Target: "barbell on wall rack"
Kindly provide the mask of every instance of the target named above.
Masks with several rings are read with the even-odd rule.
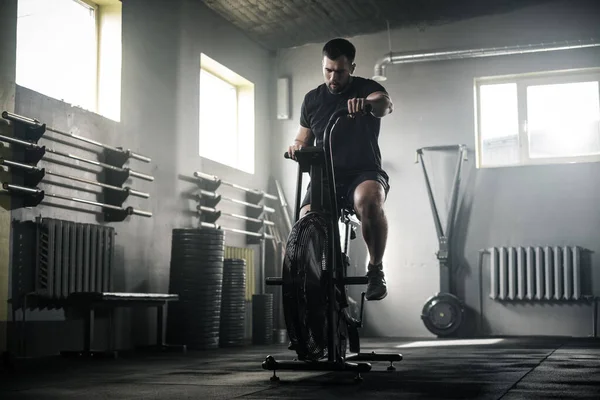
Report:
[[[216,183],[220,183],[239,190],[257,195],[259,195],[272,200],[278,200],[278,197],[267,193],[263,191],[259,191],[241,186],[234,183],[229,182],[222,180],[215,176],[196,171],[193,175],[197,178],[209,181]]]
[[[274,236],[261,233],[247,231],[233,228],[228,228],[218,225],[214,223],[200,222],[200,225],[203,227],[218,229],[235,233],[243,234],[257,237],[265,239],[274,240]]]
[[[269,213],[274,213],[276,209],[263,205],[259,205],[247,202],[240,200],[227,197],[207,190],[201,189],[200,192],[199,199],[203,196],[213,199],[220,199],[228,201],[234,203],[247,206],[253,208],[257,209],[262,210]]]
[[[196,209],[201,212],[215,213],[219,213],[219,215],[223,215],[248,221],[266,225],[271,226],[275,226],[274,222],[250,217],[242,215],[224,212],[216,209],[212,207],[208,207],[199,205]]]
[[[147,211],[136,209],[132,207],[128,207],[124,208],[108,204],[72,197],[51,193],[49,193],[37,188],[32,188],[15,185],[7,183],[3,183],[2,186],[4,190],[19,192],[21,193],[39,197],[41,201],[45,196],[66,200],[87,204],[97,206],[104,208],[123,212],[129,215],[137,215],[147,217],[152,217],[152,213]]]
[[[151,158],[135,153],[128,149],[127,150],[111,146],[77,135],[46,126],[37,120],[15,114],[3,110],[2,114],[2,118],[15,122],[23,123],[35,127],[41,127],[45,126],[45,129],[49,131],[94,145],[102,148],[108,150],[123,154],[131,158],[139,160],[147,163],[151,162]]]
[[[64,157],[76,160],[108,169],[119,172],[126,173],[132,176],[149,181],[153,181],[154,177],[149,175],[134,171],[126,167],[118,167],[97,161],[84,158],[71,154],[65,153],[29,142],[2,135],[0,135],[0,140],[19,145],[44,152],[48,152],[54,154]]]
[[[147,193],[135,190],[128,187],[121,187],[110,185],[96,181],[79,177],[73,176],[51,171],[45,168],[39,168],[34,166],[0,158],[0,164],[13,168],[19,168],[34,173],[38,173],[43,176],[45,174],[51,175],[96,186],[116,191],[143,198],[148,198],[151,196]]]

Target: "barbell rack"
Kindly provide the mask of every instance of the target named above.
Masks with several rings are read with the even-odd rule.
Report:
[[[252,194],[263,197],[268,199],[277,201],[279,197],[272,195],[265,192],[247,188],[240,185],[223,180],[213,175],[208,174],[197,171],[194,172],[194,176],[199,179],[205,180],[217,184],[223,184],[230,187]]]
[[[221,216],[228,216],[234,218],[242,219],[248,221],[266,225],[269,226],[273,226],[275,225],[273,221],[264,220],[250,217],[238,214],[224,212],[220,210],[215,209],[214,207],[209,207],[200,205],[196,207],[199,212],[205,212],[213,214],[217,214]]]
[[[128,207],[124,208],[108,204],[67,196],[47,192],[37,188],[31,188],[7,183],[3,183],[2,186],[4,190],[19,192],[27,195],[31,195],[38,204],[43,200],[45,196],[91,205],[124,213],[126,215],[135,215],[147,217],[152,217],[152,213],[147,211],[136,209],[132,207]]]
[[[0,158],[0,164],[13,168],[17,168],[42,175],[46,174],[55,176],[92,185],[104,188],[147,199],[151,196],[147,193],[132,189],[128,187],[121,187],[107,184],[92,180],[56,172],[50,170],[45,168],[39,168],[34,166]]]
[[[256,237],[263,239],[274,240],[275,238],[274,236],[263,233],[253,232],[232,228],[224,227],[215,223],[200,222],[200,225],[203,227],[218,229],[235,233],[243,234]]]
[[[224,200],[233,203],[237,204],[242,205],[269,213],[274,213],[276,209],[263,205],[259,205],[221,195],[211,191],[201,189],[198,198],[200,201],[202,197],[207,197],[214,200]]]
[[[19,145],[43,152],[47,152],[68,158],[94,165],[107,169],[122,173],[126,173],[134,177],[149,181],[153,181],[155,177],[135,171],[125,167],[119,167],[93,160],[88,159],[71,154],[62,152],[45,146],[41,146],[30,142],[2,135],[0,135],[0,140]]]
[[[46,125],[37,120],[5,111],[2,111],[2,118],[14,122],[18,122],[37,128],[44,128],[48,131],[72,138],[108,150],[119,153],[131,158],[148,163],[151,162],[151,158],[142,155],[134,152],[128,149],[127,150],[111,146],[82,136],[62,131]]]

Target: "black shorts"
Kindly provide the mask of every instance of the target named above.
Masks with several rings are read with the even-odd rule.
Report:
[[[366,171],[350,175],[336,176],[336,191],[338,207],[354,210],[354,192],[357,186],[363,182],[369,180],[374,180],[380,183],[384,189],[386,198],[390,188],[389,179],[386,173],[382,171]],[[329,192],[328,183],[325,179],[323,186],[324,189],[323,194],[324,204],[329,204],[329,198],[326,194]],[[301,208],[311,203],[310,198],[310,182],[307,191],[307,192],[301,204]]]

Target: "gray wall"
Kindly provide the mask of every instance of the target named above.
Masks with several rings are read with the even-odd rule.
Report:
[[[122,223],[112,223],[117,233],[117,269],[115,273],[115,290],[134,292],[168,292],[172,228],[197,226],[197,219],[192,212],[197,204],[185,196],[197,190],[197,186],[189,181],[194,171],[202,171],[255,189],[266,189],[269,174],[270,87],[271,83],[272,56],[200,3],[192,0],[158,1],[129,0],[123,3],[123,46],[121,122],[117,123],[23,88],[18,88],[15,112],[36,118],[58,129],[65,130],[77,129],[81,135],[109,144],[131,149],[152,158],[151,165],[133,160],[129,167],[155,176],[154,183],[132,178],[127,184],[151,195],[149,200],[134,198],[128,200],[128,205],[153,212],[153,218],[131,217]],[[205,53],[255,83],[256,131],[255,172],[252,176],[201,158],[198,154],[198,100],[200,52]],[[72,323],[65,323],[62,311],[52,312],[46,310],[32,313],[35,325],[29,330],[29,355],[55,353],[58,349],[81,347],[80,327]],[[118,321],[117,346],[121,348],[147,343],[154,338],[154,325],[149,315],[123,310]],[[30,219],[37,215],[87,222],[97,222],[97,214],[73,211],[44,204],[34,209],[13,211],[13,217]],[[77,192],[53,185],[41,185],[45,190],[91,199],[96,197],[88,191]],[[40,143],[70,151],[88,158],[95,158],[87,151],[44,139]],[[246,246],[244,237],[227,233],[227,245]],[[68,170],[72,174],[81,175],[81,171],[44,162],[47,168]],[[223,203],[221,209],[244,214],[244,208]],[[98,347],[102,348],[105,331],[101,323],[98,329]],[[218,222],[225,226],[243,228],[238,221],[224,220]],[[228,192],[225,186],[221,191],[233,197],[243,196],[238,192]],[[63,201],[51,199],[49,203],[69,204]],[[92,168],[88,177],[93,177],[98,169]],[[92,212],[98,208],[83,206]]]
[[[476,170],[473,150],[475,146],[473,84],[474,77],[561,69],[600,66],[600,49],[505,57],[442,62],[388,67],[386,87],[395,102],[395,112],[383,120],[380,143],[385,167],[391,177],[391,189],[385,209],[391,225],[384,264],[388,279],[389,295],[383,302],[367,304],[365,311],[371,334],[391,336],[429,336],[420,319],[421,309],[427,298],[439,290],[439,273],[435,253],[438,245],[421,169],[414,162],[416,149],[424,146],[465,143],[470,147],[470,157],[463,179],[455,255],[460,260],[457,276],[459,295],[466,300],[470,321],[463,334],[474,334],[479,308],[479,282],[478,253],[480,249],[496,245],[576,244],[592,250],[593,272],[585,277],[592,281],[596,296],[600,293],[599,249],[600,215],[598,208],[600,186],[595,178],[600,172],[599,163]],[[391,32],[392,51],[421,51],[452,48],[476,48],[600,37],[599,9],[591,2],[571,2],[563,1],[510,13],[433,27],[396,30]],[[485,298],[483,305],[485,335],[565,335],[586,336],[591,333],[591,311],[588,305],[502,305]],[[305,93],[322,82],[320,62],[322,43],[279,52],[276,75],[292,77],[292,120],[274,122],[274,169],[284,181],[287,197],[293,200],[295,165],[282,159],[280,152],[292,141],[298,126],[300,105]],[[375,61],[390,51],[387,34],[381,33],[351,38],[357,49],[357,76],[372,77]],[[428,158],[438,200],[446,210],[448,184],[453,171],[454,159],[441,154]]]

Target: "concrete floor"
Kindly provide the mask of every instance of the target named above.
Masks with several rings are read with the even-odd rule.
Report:
[[[377,339],[363,340],[363,352],[401,352],[404,357],[394,373],[386,371],[387,363],[373,363],[372,371],[364,374],[362,383],[355,383],[352,373],[278,372],[281,382],[270,382],[271,372],[261,369],[261,363],[269,353],[277,358],[291,359],[295,355],[283,346],[256,346],[179,354],[122,354],[118,359],[96,360],[77,360],[54,357],[41,360],[17,360],[15,372],[2,374],[0,381],[0,399],[237,399],[505,399],[600,399],[600,340],[559,338],[507,338],[494,340],[488,339],[471,344],[466,341],[445,341],[441,346],[437,340]]]

